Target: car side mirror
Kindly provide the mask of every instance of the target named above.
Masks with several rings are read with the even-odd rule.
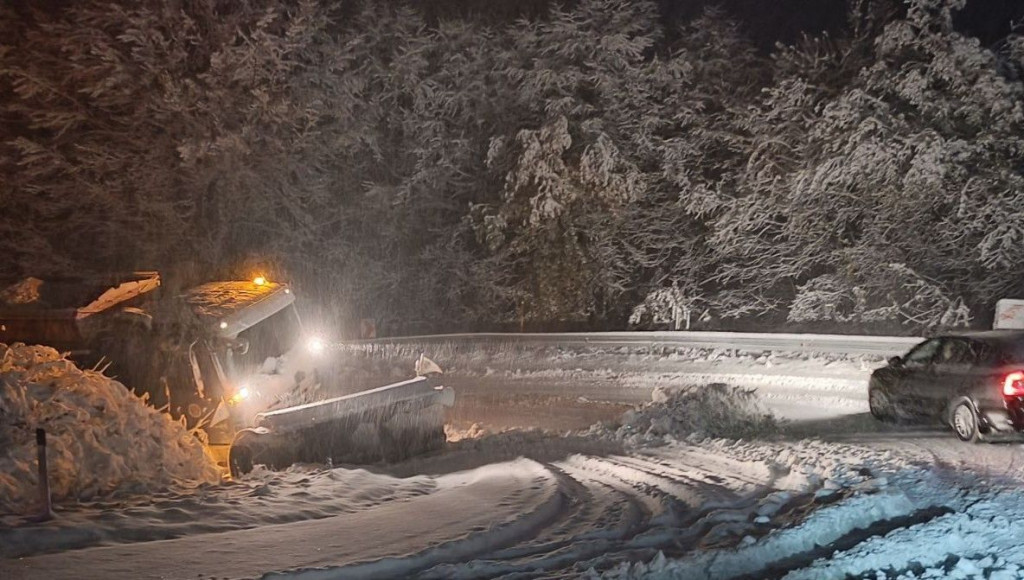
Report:
[[[888,359],[888,365],[891,367],[899,367],[903,365],[903,359],[899,356],[895,356]]]

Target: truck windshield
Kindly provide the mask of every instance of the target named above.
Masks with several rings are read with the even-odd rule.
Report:
[[[290,305],[251,327],[239,333],[238,338],[249,343],[248,351],[244,354],[237,352],[232,353],[233,365],[237,371],[248,373],[257,372],[267,358],[281,356],[298,344],[301,339],[301,327],[294,305]]]

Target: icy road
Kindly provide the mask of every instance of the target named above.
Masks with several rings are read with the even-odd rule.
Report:
[[[941,428],[882,427],[867,415],[865,385],[877,358],[794,356],[713,351],[669,352],[545,348],[532,353],[452,354],[441,365],[460,370],[447,378],[459,394],[447,451],[399,464],[354,468],[297,467],[281,473],[258,471],[241,482],[170,492],[162,496],[64,507],[57,520],[41,527],[6,519],[0,525],[0,577],[5,578],[458,578],[608,577],[613,578],[758,578],[937,577],[1017,578],[1024,574],[1024,564],[999,543],[1024,533],[1024,511],[1015,499],[1023,477],[1020,444],[965,445]],[[755,388],[766,405],[785,421],[781,432],[737,441],[678,432],[691,409],[666,408],[663,394],[675,388],[720,382]],[[608,427],[588,429],[595,422],[620,419],[626,410],[653,397],[663,402]],[[654,424],[663,425],[657,435],[630,429]]]

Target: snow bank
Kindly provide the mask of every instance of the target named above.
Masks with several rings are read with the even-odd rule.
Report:
[[[1024,556],[1019,549],[1019,539],[1024,531],[1024,509],[1021,505],[1019,483],[994,488],[979,481],[961,477],[946,478],[929,473],[917,479],[908,478],[899,484],[918,506],[943,505],[950,509],[949,513],[881,535],[874,536],[848,549],[817,560],[807,567],[787,573],[785,580],[893,577],[909,579],[920,578],[959,578],[1018,579],[1024,577]]]
[[[886,357],[881,354],[850,354],[819,352],[793,352],[782,350],[699,347],[667,344],[608,345],[597,343],[584,345],[563,344],[555,345],[526,342],[479,341],[409,342],[388,344],[350,343],[335,345],[333,352],[338,356],[356,361],[376,374],[399,371],[407,375],[412,369],[412,362],[423,352],[450,374],[475,375],[509,374],[518,375],[539,372],[589,371],[602,370],[615,374],[634,372],[652,373],[677,370],[681,367],[719,372],[724,368],[769,370],[792,374],[836,375],[858,370],[867,371],[885,364]]]
[[[713,383],[708,385],[680,388],[675,390],[656,388],[652,394],[652,402],[637,409],[628,411],[623,415],[620,427],[613,432],[616,438],[637,442],[668,436],[673,438],[702,437],[735,439],[739,438],[762,437],[777,434],[779,427],[777,421],[761,404],[754,390],[732,386],[721,383]],[[596,434],[602,427],[594,427],[591,434]]]
[[[47,431],[51,489],[54,501],[95,498],[116,492],[145,493],[174,484],[219,481],[219,471],[199,442],[168,416],[158,412],[117,382],[95,371],[82,371],[50,347],[0,344],[0,514],[26,513],[36,510],[37,475],[35,429],[43,427]]]

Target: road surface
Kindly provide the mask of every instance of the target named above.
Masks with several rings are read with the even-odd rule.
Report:
[[[941,427],[895,427],[878,424],[867,413],[865,378],[881,360],[784,358],[758,354],[750,357],[654,356],[602,351],[593,356],[551,354],[510,362],[485,361],[446,376],[459,395],[450,415],[453,436],[472,435],[439,454],[369,469],[308,467],[283,474],[259,473],[231,487],[175,495],[151,505],[133,504],[65,507],[56,523],[0,531],[0,544],[22,548],[20,557],[0,560],[0,576],[6,579],[229,578],[492,578],[572,577],[613,572],[625,562],[751,551],[781,530],[801,531],[800,522],[860,486],[873,485],[876,470],[928,467],[953,479],[966,472],[1020,485],[1021,445],[965,445]],[[757,389],[769,409],[788,420],[780,440],[748,443],[712,442],[636,448],[618,439],[571,434],[597,422],[616,423],[627,409],[651,400],[654,390],[711,383],[725,382]],[[938,505],[901,503],[882,493],[876,503],[837,519],[849,525],[904,527],[941,516]],[[749,568],[751,557],[727,569],[777,577],[810,564],[821,548],[793,548],[783,560]],[[862,541],[853,528],[835,530],[833,526],[822,529],[816,543]],[[345,505],[327,509],[340,497]]]

